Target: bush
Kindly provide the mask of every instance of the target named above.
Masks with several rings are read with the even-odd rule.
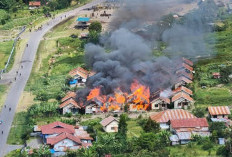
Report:
[[[64,115],[66,117],[70,117],[68,118],[72,117],[72,113],[71,112],[69,113],[66,112]]]
[[[3,19],[1,19],[1,23],[2,25],[6,24],[5,20]]]
[[[217,155],[227,156],[227,151],[225,146],[222,146],[218,148],[216,152],[216,156]]]
[[[203,150],[208,150],[212,148],[213,148],[213,143],[209,141],[208,141],[204,143],[202,147]]]
[[[102,31],[102,26],[100,22],[96,21],[95,21],[91,23],[89,27],[89,31],[92,32],[90,31],[95,31],[99,33]]]
[[[198,108],[200,107],[193,109],[193,113],[196,117],[200,118],[204,117],[204,116],[206,112],[204,108]]]

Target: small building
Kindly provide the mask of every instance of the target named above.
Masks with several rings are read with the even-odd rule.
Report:
[[[95,114],[101,112],[99,105],[95,104],[88,104],[90,105],[86,105],[85,108],[85,114]]]
[[[193,79],[193,74],[192,73],[188,73],[182,70],[182,71],[177,72],[176,74],[180,79],[180,77],[184,77],[192,81]]]
[[[221,76],[219,72],[216,72],[212,74],[214,79],[218,79],[222,77]]]
[[[190,60],[184,57],[182,57],[182,61],[192,67],[193,67],[193,62]]]
[[[182,91],[180,92],[179,92],[173,95],[172,100],[172,101],[174,104],[174,108],[177,109],[183,108],[187,109],[188,106],[192,106],[190,105],[193,104],[194,100],[193,102],[193,98],[189,97],[191,96],[187,94],[186,93]]]
[[[103,130],[106,132],[118,132],[118,125],[119,123],[117,119],[111,116],[110,116],[106,118],[101,121],[100,124],[103,126]]]
[[[218,144],[221,145],[225,145],[225,138],[218,138]]]
[[[213,106],[209,107],[208,108],[209,116],[210,118],[214,118],[221,119],[221,118],[228,119],[228,115],[232,114],[231,113],[230,110],[228,106],[219,106],[211,107]]]
[[[183,86],[181,86],[179,87],[174,90],[173,91],[174,96],[175,95],[182,92],[191,96],[193,95],[193,92],[189,89]]]
[[[63,102],[67,100],[72,98],[73,99],[77,98],[76,97],[76,93],[74,92],[68,92],[65,97],[61,99],[61,102]]]
[[[36,9],[40,7],[41,6],[41,2],[39,1],[30,1],[29,4],[29,9],[32,9],[30,10],[35,9]]]
[[[76,26],[76,28],[81,29],[85,29],[89,27],[90,18],[86,17],[78,17],[78,19],[76,21],[78,22]]]
[[[91,138],[89,134],[85,131],[84,132],[83,127],[80,126],[76,127],[58,121],[46,125],[40,126],[36,126],[37,130],[41,132],[41,136],[43,140],[43,142],[51,147],[54,154],[62,154],[62,153],[67,151],[68,150],[76,150],[80,148],[87,148],[92,145],[93,138]],[[37,129],[39,128],[40,130]]]
[[[157,113],[150,116],[150,118],[160,124],[160,128],[163,129],[169,129],[170,127],[169,128],[170,122],[170,120],[178,119],[182,119],[197,118],[194,115],[185,110],[181,109],[173,109],[171,110],[170,109],[160,112]]]
[[[208,122],[207,122],[206,118],[190,118],[186,119],[178,119],[170,120],[170,131],[175,135],[178,137],[180,144],[184,144],[189,143],[193,135],[197,135],[205,137],[210,135]]]
[[[78,103],[72,98],[69,99],[65,101],[61,103],[63,104],[60,104],[59,108],[62,109],[62,114],[70,113],[75,114],[80,112],[81,108],[80,104],[79,106]]]
[[[181,63],[183,64],[178,65],[176,72],[177,73],[183,71],[187,72],[188,73],[192,73],[193,71],[193,67],[192,67],[185,63]]]
[[[154,110],[160,109],[164,110],[168,108],[168,105],[170,105],[170,99],[169,98],[161,97],[160,96],[151,101],[151,109]]]
[[[90,71],[90,72],[80,67],[78,67],[74,69],[69,72],[69,75],[74,79],[72,80],[77,80],[78,85],[84,85],[87,79],[88,78],[96,74],[94,73],[96,72]]]
[[[182,77],[179,77],[174,85],[174,87],[175,89],[181,86],[185,86],[192,83],[192,80],[189,79],[185,77],[181,76]]]

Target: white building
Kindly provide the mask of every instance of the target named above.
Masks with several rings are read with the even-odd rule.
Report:
[[[105,132],[118,132],[118,124],[119,124],[118,120],[111,116],[109,117],[108,117],[102,120],[100,123],[102,125]]]

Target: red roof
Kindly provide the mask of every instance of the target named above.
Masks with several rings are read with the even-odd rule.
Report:
[[[189,101],[192,102],[193,100],[189,95],[183,92],[180,92],[176,94],[172,97],[172,102],[173,102],[181,98],[185,98],[184,99]]]
[[[219,72],[215,72],[214,74],[213,72],[213,76],[220,76],[220,73]]]
[[[71,98],[65,101],[61,104],[60,105],[59,107],[62,108],[70,104],[71,104],[75,107],[80,109],[81,108],[73,98]]]
[[[75,132],[74,126],[70,125],[57,121],[58,122],[54,122],[46,125],[41,126],[41,130],[42,134],[59,134],[64,132],[74,134]]]
[[[100,124],[105,127],[106,126],[112,122],[113,121],[118,121],[118,120],[111,116],[110,116],[106,118],[101,121]]]
[[[186,77],[191,80],[193,80],[193,74],[192,73],[188,73],[183,70],[182,71],[178,71],[177,74],[177,76],[181,77],[182,76]]]
[[[187,59],[183,57],[182,58],[182,59],[184,62],[185,63],[189,65],[189,66],[193,66],[193,62],[188,59]]]
[[[182,76],[178,78],[178,82],[183,81],[188,84],[192,83],[193,82],[189,79],[185,77]]]
[[[192,118],[188,119],[177,119],[169,121],[171,122],[172,129],[173,128],[175,129],[180,128],[190,128],[203,127],[207,127],[209,126],[207,121],[206,118]]]
[[[68,99],[72,98],[75,99],[76,95],[76,93],[74,92],[68,92],[66,96],[64,98],[63,97],[61,101],[63,102],[67,100]]]
[[[31,1],[30,3],[29,1],[29,6],[41,6],[41,2],[39,1]]]
[[[210,115],[227,115],[231,114],[230,111],[229,107],[227,106],[218,106],[214,107],[208,107],[208,112],[209,110]]]
[[[151,104],[152,103],[158,100],[164,101],[165,103],[170,104],[170,99],[168,98],[163,97],[159,97],[157,98],[153,100],[152,100]]]
[[[92,76],[95,75],[95,72],[92,71],[90,72],[80,67],[78,67],[69,72],[69,75],[73,77],[76,75],[78,75],[85,79],[87,79],[87,78]]]
[[[182,86],[180,87],[179,87],[173,91],[175,94],[183,91],[188,94],[191,95],[194,93],[189,89],[183,86]]]
[[[165,123],[171,120],[177,119],[181,119],[196,118],[196,117],[187,111],[182,109],[173,109],[171,110],[166,110],[150,116],[151,119],[159,123]]]
[[[183,63],[179,65],[178,68],[184,68],[192,72],[193,71],[193,67],[192,67],[185,63]]]
[[[71,134],[67,133],[62,133],[54,137],[48,137],[47,140],[47,144],[53,145],[65,139],[69,139],[81,145],[82,143],[80,139],[80,138],[77,137]]]

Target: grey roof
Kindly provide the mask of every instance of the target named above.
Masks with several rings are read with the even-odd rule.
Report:
[[[112,122],[113,121],[118,121],[118,120],[111,116],[110,116],[106,118],[101,121],[100,124],[105,127],[106,126]]]

